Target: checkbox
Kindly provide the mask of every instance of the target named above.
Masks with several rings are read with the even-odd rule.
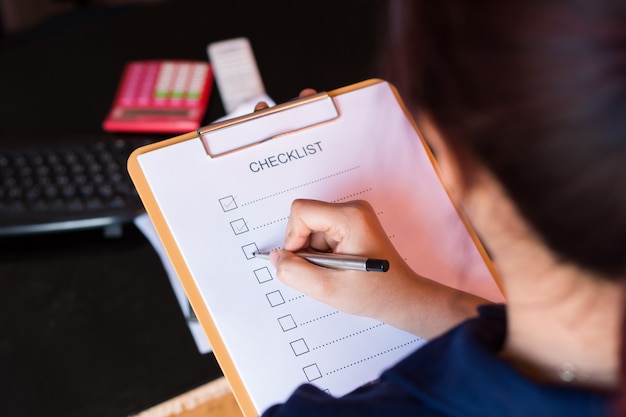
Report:
[[[249,231],[248,227],[244,219],[242,218],[230,222],[231,226],[232,229],[235,235],[243,234],[244,233]]]
[[[253,271],[256,277],[258,282],[261,284],[272,280],[273,278],[269,270],[269,268],[265,267]]]
[[[286,332],[293,329],[297,327],[297,325],[292,315],[287,315],[279,318],[278,317],[278,321],[283,331]]]
[[[219,201],[223,211],[226,212],[236,209],[238,207],[234,197],[232,196],[225,196],[227,197],[220,198]]]
[[[295,355],[298,356],[309,352],[309,349],[304,339],[299,339],[292,342],[290,342],[291,347]]]
[[[255,258],[255,257],[254,253],[259,250],[258,249],[257,245],[255,243],[252,243],[242,246],[242,249],[247,260],[248,259],[249,260]]]
[[[271,306],[274,307],[285,303],[285,301],[280,291],[278,290],[266,294],[266,296]]]
[[[303,370],[306,376],[308,381],[311,382],[322,377],[322,375],[316,363],[303,368]]]

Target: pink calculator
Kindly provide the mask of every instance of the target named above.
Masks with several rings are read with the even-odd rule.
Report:
[[[209,62],[201,61],[149,60],[151,61],[135,61],[128,63],[124,71],[112,108],[103,123],[103,127],[106,131],[119,132],[154,133],[184,133],[192,131],[200,127],[211,91],[213,77]]]

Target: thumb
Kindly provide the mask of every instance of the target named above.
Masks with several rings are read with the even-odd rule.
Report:
[[[319,299],[323,290],[328,288],[328,283],[332,282],[331,278],[333,274],[339,272],[331,269],[315,265],[290,251],[284,250],[275,250],[270,253],[270,262],[275,266],[278,279],[293,288],[299,291]]]

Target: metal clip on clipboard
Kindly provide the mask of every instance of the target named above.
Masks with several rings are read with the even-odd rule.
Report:
[[[339,116],[339,112],[331,96],[324,92],[262,110],[243,116],[200,128],[197,132],[204,146],[206,153],[211,157],[215,157],[286,134],[291,133],[335,119]]]

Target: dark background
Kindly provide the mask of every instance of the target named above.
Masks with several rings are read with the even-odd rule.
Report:
[[[0,239],[0,416],[125,416],[222,375],[212,355],[199,355],[160,260],[148,242],[131,224],[125,227],[123,238],[104,239],[101,230]],[[207,59],[206,47],[209,42],[246,35],[250,39],[269,95],[277,102],[290,100],[305,86],[327,91],[379,75],[378,63],[384,32],[384,1],[345,0],[287,1],[226,1],[172,0],[139,5],[110,7],[86,5],[56,15],[26,30],[3,35],[0,50],[0,148],[73,143],[101,130],[101,124],[110,107],[125,62],[140,59]],[[225,114],[215,88],[205,118],[206,124]]]

